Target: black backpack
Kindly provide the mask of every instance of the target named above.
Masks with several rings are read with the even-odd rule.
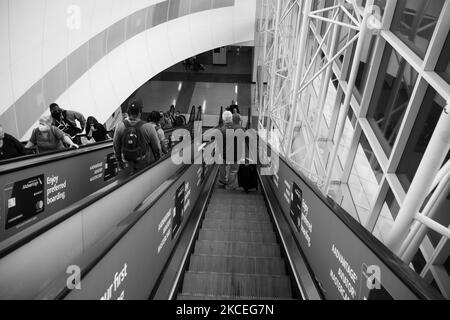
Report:
[[[122,138],[122,153],[125,161],[136,161],[141,160],[146,153],[146,144],[141,132],[141,128],[145,123],[144,121],[140,121],[133,125],[127,120],[124,121],[125,131]]]

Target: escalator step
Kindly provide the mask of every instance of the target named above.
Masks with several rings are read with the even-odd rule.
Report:
[[[240,219],[228,220],[224,220],[212,219],[208,217],[203,220],[202,228],[210,229],[229,230],[236,230],[259,231],[273,231],[273,225],[269,222],[264,222],[253,220],[244,220]]]
[[[244,199],[259,199],[263,200],[264,199],[261,193],[252,193],[246,194],[246,193],[242,191],[237,193],[230,193],[227,191],[223,189],[216,189],[213,194],[211,198],[212,199],[218,198],[229,199],[237,199],[235,198]]]
[[[259,204],[264,204],[264,199],[262,196],[254,197],[248,197],[244,195],[240,196],[236,196],[216,195],[215,194],[210,198],[210,202],[216,202],[220,201],[225,202],[227,203],[236,201],[241,202],[253,202]]]
[[[237,256],[272,257],[280,257],[280,249],[278,245],[274,244],[260,244],[256,243],[236,242],[211,241],[197,240],[194,253],[197,254],[214,255]]]
[[[242,195],[246,196],[253,197],[257,196],[262,197],[262,195],[260,192],[256,191],[252,191],[247,194],[243,189],[239,188],[240,189],[231,190],[227,190],[223,187],[219,186],[214,189],[214,194],[222,194],[228,196],[238,196]]]
[[[292,298],[292,294],[289,276],[286,276],[232,274],[222,273],[214,273],[192,272],[189,271],[185,273],[182,293],[193,294],[198,294],[228,296],[236,297],[243,296],[265,297]]]
[[[270,222],[270,218],[267,214],[258,212],[256,213],[239,212],[233,211],[229,211],[227,212],[218,210],[216,211],[211,211],[209,209],[205,216],[207,218],[213,219],[228,220],[233,219],[248,220],[265,221]]]
[[[238,297],[226,296],[209,295],[193,294],[187,294],[181,293],[183,294],[179,294],[178,293],[177,300],[291,300],[287,298],[267,297],[250,297],[242,296]]]
[[[246,230],[223,230],[203,228],[200,231],[198,239],[200,240],[221,241],[230,241],[247,242],[268,243],[272,243],[277,244],[276,236],[274,232],[267,231],[263,232],[253,232]]]
[[[285,275],[285,267],[284,260],[280,258],[243,257],[235,256],[217,256],[199,255],[195,254],[191,256],[189,271],[198,272],[234,273],[245,274],[272,275]]]
[[[252,213],[263,213],[267,214],[267,209],[264,203],[261,204],[250,201],[246,202],[240,201],[232,201],[228,203],[223,201],[217,201],[213,202],[210,202],[208,206],[208,211],[213,211],[222,210],[220,211],[237,210]]]

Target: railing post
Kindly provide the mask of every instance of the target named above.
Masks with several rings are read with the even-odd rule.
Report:
[[[450,111],[447,104],[443,111],[437,124],[428,146],[405,198],[385,244],[394,252],[398,253],[403,240],[406,236],[415,216],[418,212],[424,200],[428,194],[434,178],[438,172],[450,148]]]

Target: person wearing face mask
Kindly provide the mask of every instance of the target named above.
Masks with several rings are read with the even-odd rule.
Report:
[[[39,120],[39,127],[34,129],[30,139],[25,147],[26,148],[33,148],[35,145],[37,148],[39,153],[49,152],[61,150],[65,149],[63,142],[67,144],[71,148],[79,148],[63,131],[52,125],[52,116],[42,116]]]
[[[106,140],[110,138],[109,137],[106,130],[104,126],[98,122],[96,118],[95,118],[91,116],[87,118],[86,133],[88,138],[90,139],[94,139],[95,142],[101,142]]]
[[[53,120],[52,124],[58,128],[71,137],[73,137],[78,134],[82,133],[85,129],[86,125],[86,120],[84,116],[80,113],[76,111],[66,110],[60,108],[58,104],[54,103],[49,106],[51,114]],[[76,124],[78,120],[80,127]]]
[[[2,125],[0,125],[0,161],[1,161],[17,157],[23,156],[28,154],[22,143],[12,136],[4,132]]]

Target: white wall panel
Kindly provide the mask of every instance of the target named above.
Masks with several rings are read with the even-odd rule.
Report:
[[[67,8],[70,4],[70,0],[47,0],[46,2],[43,22],[44,26],[42,43],[43,49],[43,72],[50,70],[64,58],[68,55],[68,35],[69,31],[66,27],[67,15]]]
[[[150,75],[149,79],[158,73],[164,70],[178,62],[174,60],[168,39],[167,30],[167,24],[172,22],[168,22],[157,26],[145,32],[146,34],[148,48],[154,72]]]
[[[10,55],[9,32],[8,27],[9,21],[8,12],[8,0],[0,0],[0,58],[0,75],[6,70],[4,69],[9,69],[10,65]]]
[[[13,104],[14,101],[13,96],[11,81],[11,76],[9,68],[4,70],[4,71],[0,73],[0,114],[4,112],[9,106]]]
[[[191,14],[187,17],[189,20],[189,29],[191,34],[196,35],[189,37],[193,50],[197,52],[204,52],[214,47],[213,42],[212,32],[205,32],[205,30],[211,30],[211,21],[210,17],[200,19],[199,15],[202,13]]]
[[[108,20],[106,14],[110,12],[110,7],[100,7],[102,0],[98,1],[86,0],[74,0],[70,2],[76,6],[80,7],[81,11],[80,12],[81,21],[80,25],[80,29],[70,30],[68,32],[68,53],[73,51],[79,47],[90,39],[98,33],[105,29],[105,25],[107,27]],[[94,15],[100,10],[101,16]],[[63,29],[67,29],[67,25],[65,25]],[[68,17],[66,12],[66,22]]]
[[[111,13],[109,17],[109,25],[111,25],[116,21],[118,21],[124,18],[123,13],[123,12],[127,12],[129,13],[127,16],[131,13],[132,5],[131,6],[131,1],[115,0],[111,0],[109,4],[109,5],[111,9]]]
[[[234,39],[233,28],[233,15],[234,11],[232,7],[227,7],[208,11],[210,12],[211,30],[215,30],[215,29],[219,28],[223,31],[213,35],[213,46],[214,48],[223,46],[223,44],[230,44],[235,43]],[[240,36],[236,33],[236,37]]]
[[[189,29],[189,20],[183,17],[168,22],[167,25],[168,40],[174,61],[178,62],[183,60],[187,57],[191,57],[195,54],[190,41],[192,34]]]
[[[110,105],[116,106],[118,103],[117,95],[114,92],[114,88],[111,82],[109,77],[108,70],[109,66],[106,60],[102,60],[93,67],[91,69],[89,73],[90,83],[90,88],[92,95],[93,100],[95,104],[91,106],[82,105],[82,112],[86,118],[89,116],[94,116],[98,120],[100,118],[104,118],[102,110],[109,109]]]
[[[155,72],[151,62],[151,57],[149,53],[149,49],[147,45],[147,40],[145,32],[143,32],[134,37],[133,41],[127,41],[126,45],[126,49],[127,61],[131,61],[135,59],[135,63],[129,64],[130,70],[131,75],[135,83],[144,83],[150,79],[147,77]],[[139,55],[134,54],[137,52],[143,53]]]
[[[105,58],[108,62],[108,72],[110,80],[112,83],[116,97],[120,102],[116,105],[111,107],[111,112],[107,111],[104,115],[109,115],[119,106],[121,102],[127,99],[130,94],[138,88],[138,87],[131,76],[130,69],[128,65],[127,56],[125,45],[121,45],[113,51]],[[135,53],[139,55],[143,53]]]
[[[11,56],[13,60],[13,64],[17,60],[19,60],[32,50],[39,50],[43,40],[44,30],[44,21],[46,2],[45,0],[9,0],[9,26],[11,49]]]
[[[256,20],[255,21],[256,13],[256,0],[234,0],[236,1],[234,9],[233,18],[233,27],[235,38],[238,34],[242,38],[247,39],[243,41],[253,41],[254,37]],[[253,17],[253,19],[249,19],[249,17]]]
[[[52,37],[50,39],[43,43],[42,50],[42,73],[41,77],[45,75],[45,70],[49,71],[50,70],[59,63],[62,59],[66,57],[68,53],[68,43],[67,32],[63,31],[52,33]]]
[[[16,100],[40,79],[43,75],[42,68],[43,56],[43,52],[42,48],[36,48],[35,50],[31,50],[26,52],[26,54],[22,55],[20,59],[16,59],[11,65],[12,79],[14,98]]]
[[[71,86],[57,101],[64,108],[75,110],[80,110],[84,113],[95,106],[95,101],[92,94],[91,89],[90,76],[89,72],[88,72]],[[62,101],[66,100],[67,98],[70,104],[63,104]],[[109,94],[113,95],[113,91]]]
[[[241,8],[226,7],[199,12],[169,21],[140,33],[116,47],[84,73],[56,100],[63,108],[80,110],[86,117],[92,115],[102,122],[106,120],[133,92],[150,79],[167,68],[191,56],[219,47],[236,43],[253,40],[255,19],[254,14],[245,15],[241,12],[250,4],[240,1]],[[28,61],[35,61],[34,65],[23,65],[23,69],[14,69],[16,75],[28,71],[38,75],[40,70],[39,58],[42,62],[42,54],[36,53],[34,59],[28,58]],[[23,80],[22,87],[30,84],[26,81],[17,76],[18,83]],[[233,32],[233,23],[239,23],[238,32]],[[27,139],[32,131],[28,131],[22,138]],[[117,27],[120,36],[124,26]],[[100,43],[108,40],[106,36],[100,39]],[[127,10],[135,10],[134,6],[130,5]],[[82,59],[84,54],[74,60]],[[120,6],[115,2],[116,8]],[[112,39],[113,45],[116,40]]]
[[[56,65],[72,52],[88,41],[93,37],[118,21],[137,11],[164,0],[135,0],[131,1],[115,0],[11,0],[1,0],[0,6],[0,39],[1,43],[0,56],[0,75],[4,68],[10,64],[14,65],[13,77],[14,99],[18,99],[35,83]],[[79,6],[81,15],[81,24],[79,30],[69,30],[67,26],[68,14],[67,9],[69,5]],[[25,66],[36,65],[37,59],[36,52],[41,52],[40,63],[29,73],[24,73],[24,68],[19,65]],[[9,56],[9,41],[5,36],[10,34],[11,44],[11,62],[3,57]],[[0,106],[0,112],[9,107],[2,102]],[[8,28],[8,19],[10,23]]]

